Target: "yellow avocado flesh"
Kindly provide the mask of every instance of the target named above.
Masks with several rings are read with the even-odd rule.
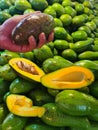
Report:
[[[45,74],[43,70],[41,69],[39,68],[41,67],[39,67],[33,62],[27,59],[23,58],[14,58],[10,60],[9,63],[10,65],[19,75],[28,79],[33,80],[37,82],[40,82],[40,77],[44,75]],[[23,63],[27,65],[25,66],[29,66],[33,67],[34,71],[35,69],[36,74],[30,73],[32,72],[24,71],[24,70],[19,68],[17,64],[18,63],[20,62],[24,62]]]
[[[58,89],[74,89],[84,87],[90,84],[94,81],[94,76],[92,72],[88,69],[83,67],[76,66],[72,66],[70,67],[64,68],[48,74],[44,76],[42,76],[41,81],[41,83],[45,86],[49,88]]]

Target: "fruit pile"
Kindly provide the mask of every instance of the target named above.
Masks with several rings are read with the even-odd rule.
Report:
[[[40,10],[44,13],[52,16],[54,20],[54,40],[44,45],[40,48],[35,49],[29,52],[23,53],[19,53],[13,52],[6,50],[0,51],[0,130],[65,130],[98,130],[98,65],[98,2],[94,0],[30,0],[0,0],[0,25],[6,20],[15,15],[24,14]]]

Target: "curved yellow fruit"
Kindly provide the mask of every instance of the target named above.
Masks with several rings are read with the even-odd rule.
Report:
[[[75,89],[87,86],[93,82],[94,80],[94,75],[91,70],[88,69],[83,67],[77,66],[70,66],[72,67],[63,68],[59,70],[53,72],[45,75],[41,77],[41,83],[45,86],[49,88],[58,89]]]
[[[40,106],[33,106],[33,104],[32,100],[23,95],[10,94],[7,98],[6,100],[7,106],[10,112],[16,115],[24,117],[41,117],[45,112],[45,108]]]
[[[9,61],[9,65],[17,72],[18,72],[19,75],[25,78],[30,79],[37,82],[40,82],[41,75],[42,76],[45,74],[44,71],[33,62],[25,58],[13,58]]]

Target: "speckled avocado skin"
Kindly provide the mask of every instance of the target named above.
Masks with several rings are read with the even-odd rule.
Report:
[[[46,34],[46,38],[53,29],[54,27],[54,20],[52,16],[44,13],[36,13],[36,14],[34,13],[20,21],[14,29],[13,28],[12,34],[12,38],[15,42],[17,44],[28,44],[28,38],[31,34],[32,35],[36,38],[37,41],[38,39],[38,37],[41,32],[44,32]]]

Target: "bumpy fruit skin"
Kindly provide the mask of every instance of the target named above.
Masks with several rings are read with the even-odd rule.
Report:
[[[51,33],[54,27],[54,20],[52,16],[47,14],[41,13],[36,13],[35,15],[35,13],[27,17],[20,21],[14,29],[13,28],[12,34],[12,38],[15,42],[17,44],[22,44],[20,43],[25,44],[29,43],[28,42],[28,37],[32,35],[38,40],[38,37],[41,32],[44,32],[46,35],[47,38],[50,32]]]

